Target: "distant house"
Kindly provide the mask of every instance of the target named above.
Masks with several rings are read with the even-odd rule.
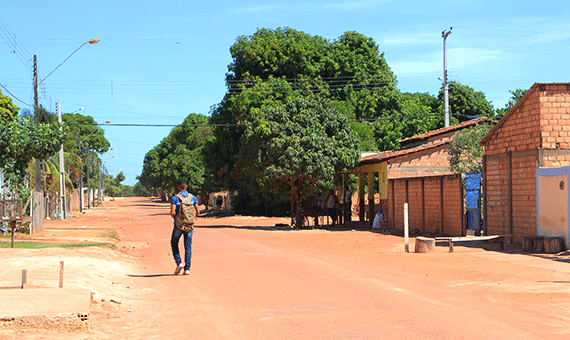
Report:
[[[387,218],[389,225],[395,229],[403,229],[404,219],[404,202],[409,204],[409,226],[411,230],[416,228],[425,233],[438,234],[447,234],[455,236],[466,235],[466,226],[464,208],[464,192],[461,175],[452,173],[449,169],[449,165],[447,149],[455,132],[483,122],[494,122],[487,118],[483,117],[440,129],[399,141],[404,148],[400,150],[380,152],[366,157],[362,157],[359,165],[346,173],[360,174],[361,189],[360,194],[360,206],[364,207],[364,183],[368,175],[368,182],[372,183],[374,176],[378,173],[380,192],[380,206],[369,205],[368,217],[373,217],[376,212],[382,211]],[[373,202],[374,192],[368,192],[369,202]],[[364,209],[360,209],[360,220],[365,220]]]
[[[514,242],[520,243],[527,237],[539,235],[564,237],[568,247],[568,175],[570,163],[570,83],[536,83],[496,125],[480,143],[485,147],[483,186],[484,230],[486,234],[504,234],[513,235]]]

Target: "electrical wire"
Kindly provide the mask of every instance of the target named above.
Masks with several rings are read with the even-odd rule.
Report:
[[[101,124],[95,123],[66,123],[69,125],[79,125],[102,126],[129,127],[240,127],[244,125],[242,124],[172,124],[143,124],[105,123]],[[441,113],[433,113],[435,114],[423,115],[410,115],[391,117],[382,117],[366,119],[356,119],[348,120],[348,122],[370,122],[386,120],[421,118],[441,116]],[[450,114],[454,116],[466,117],[470,119],[476,119],[484,116],[476,116],[460,114]]]
[[[4,85],[0,83],[0,86],[6,90],[12,97],[25,105],[32,107],[33,105],[27,103],[23,101],[10,92]]]
[[[4,19],[0,15],[0,36],[8,46],[11,49],[11,53],[15,55],[29,70],[32,70],[30,63],[32,56],[21,43],[16,37],[16,36],[9,28]],[[11,44],[10,40],[13,40],[13,44]]]

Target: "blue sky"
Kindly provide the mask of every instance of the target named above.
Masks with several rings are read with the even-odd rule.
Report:
[[[84,106],[83,114],[92,116],[100,123],[110,120],[112,124],[180,124],[189,113],[209,114],[210,107],[220,102],[226,90],[224,80],[231,58],[229,49],[239,35],[252,35],[258,28],[288,27],[334,40],[347,31],[356,31],[374,39],[397,77],[399,89],[404,92],[425,92],[436,94],[441,86],[443,45],[442,31],[454,27],[447,41],[449,78],[483,92],[496,107],[503,107],[510,97],[509,90],[530,88],[534,82],[569,82],[570,24],[566,2],[516,1],[457,0],[453,1],[402,1],[380,0],[342,1],[273,1],[210,1],[197,4],[193,1],[148,1],[142,0],[56,1],[1,0],[0,7],[0,81],[13,95],[14,103],[24,109],[33,102],[32,56],[37,54],[39,78],[43,79],[80,45],[92,38],[101,39],[98,44],[84,46],[44,81],[40,89],[40,104],[50,109],[61,99],[63,112],[72,112]],[[111,175],[123,171],[126,176],[125,184],[133,185],[141,171],[144,155],[171,131],[170,127],[142,127],[104,126],[105,134],[113,149],[103,156]]]

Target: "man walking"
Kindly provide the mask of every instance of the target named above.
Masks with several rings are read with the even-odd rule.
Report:
[[[174,221],[174,227],[172,232],[171,241],[172,254],[176,263],[175,276],[184,269],[184,275],[190,274],[191,258],[191,248],[194,223],[194,219],[199,212],[198,201],[195,196],[188,193],[187,189],[188,185],[186,180],[179,180],[176,187],[179,192],[171,198],[171,207],[170,214]],[[182,264],[179,248],[179,240],[182,235],[184,239],[185,259],[184,264]]]

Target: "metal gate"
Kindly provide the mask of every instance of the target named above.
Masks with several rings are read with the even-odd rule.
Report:
[[[465,187],[467,218],[467,227],[471,229],[475,229],[480,230],[481,224],[480,194],[481,180],[481,173],[477,173],[475,174],[469,174],[465,175]]]

